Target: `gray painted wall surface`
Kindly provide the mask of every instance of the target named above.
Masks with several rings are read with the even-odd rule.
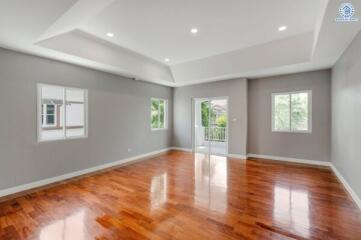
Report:
[[[330,144],[331,121],[330,70],[309,72],[266,78],[249,80],[248,87],[248,100],[249,104],[248,109],[248,152],[255,154],[268,155],[303,159],[325,161],[330,161],[331,143]],[[301,90],[312,90],[312,133],[282,133],[272,132],[272,101],[271,97],[272,93],[292,91],[299,91]]]
[[[353,41],[334,67],[332,71],[332,161],[335,166],[348,182],[361,199],[361,31]]]
[[[56,176],[137,155],[170,147],[172,139],[172,106],[173,90],[170,88],[133,80],[126,79],[113,75],[76,66],[6,50],[0,48],[0,158],[0,189],[5,189],[34,181]],[[37,100],[37,83],[55,84],[89,89],[89,135],[87,139],[68,140],[42,143],[37,142],[36,108]],[[169,99],[169,130],[161,131],[150,131],[150,97],[160,97]],[[128,153],[128,148],[133,148],[132,152]]]
[[[245,155],[246,153],[247,129],[247,80],[243,79],[234,79],[225,81],[210,83],[196,85],[176,88],[174,90],[174,123],[173,145],[177,147],[186,148],[192,148],[192,118],[191,114],[192,104],[192,98],[199,98],[228,96],[229,118],[229,153]]]

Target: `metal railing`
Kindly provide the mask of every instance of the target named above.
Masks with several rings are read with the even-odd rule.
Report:
[[[222,142],[226,142],[227,140],[227,128],[225,127],[204,127],[204,140],[207,141]]]

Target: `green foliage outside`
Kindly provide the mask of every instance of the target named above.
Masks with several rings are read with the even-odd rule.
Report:
[[[290,130],[290,95],[286,94],[288,95],[279,95],[275,97],[275,107],[274,111],[275,123],[275,129],[281,131],[286,131]]]
[[[308,130],[308,94],[306,93],[301,93],[297,94],[292,94],[291,101],[292,106],[291,119],[291,124],[292,130],[294,130],[303,131]]]
[[[207,101],[205,101],[201,103],[201,107],[202,119],[201,117],[203,127],[209,127],[209,113],[210,115],[211,122],[215,122],[217,127],[227,127],[227,116],[228,115],[224,114],[217,116],[213,109],[210,109],[209,111],[209,102]]]
[[[209,114],[211,114],[211,118],[213,118],[215,117],[215,113],[211,110],[210,112],[209,109],[209,102],[207,101],[201,103],[201,107],[202,119],[201,117],[202,122],[202,126],[205,127],[209,127]]]
[[[216,120],[217,127],[221,127],[225,128],[227,125],[227,117],[224,113],[223,115],[219,116]]]
[[[165,104],[163,100],[156,99],[152,99],[151,104],[151,127],[154,129],[160,128],[164,128],[165,126],[164,119],[165,109]]]
[[[202,125],[205,129],[204,136],[205,140],[209,140],[221,142],[225,142],[227,140],[226,137],[226,131],[227,130],[223,129],[227,127],[227,117],[226,113],[220,114],[217,115],[213,108],[209,109],[209,101],[205,101],[201,103]],[[209,122],[214,124],[211,125],[213,126],[209,126]]]
[[[308,130],[308,93],[296,93],[292,94],[277,95],[275,98],[275,107],[274,111],[275,129],[281,131],[291,131],[289,130],[303,131]]]

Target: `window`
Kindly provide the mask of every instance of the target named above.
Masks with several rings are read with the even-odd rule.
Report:
[[[310,133],[312,130],[312,112],[311,108],[312,100],[312,91],[301,91],[303,92],[298,92],[280,93],[272,94],[272,131],[279,132],[301,132]]]
[[[51,126],[55,126],[56,118],[55,109],[56,111],[57,105],[51,104],[43,104],[42,107],[42,118],[41,116],[42,124],[43,126],[47,126],[47,127]]]
[[[152,98],[151,101],[151,129],[154,130],[166,129],[167,127],[167,100],[155,98]]]
[[[47,141],[74,138],[81,138],[87,136],[87,115],[86,111],[87,107],[87,90],[71,88],[50,85],[38,84],[38,91],[38,141]]]

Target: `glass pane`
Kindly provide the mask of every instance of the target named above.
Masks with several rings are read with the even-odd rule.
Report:
[[[279,131],[290,131],[290,95],[288,94],[280,94],[275,96],[274,97],[274,130]]]
[[[50,125],[54,125],[55,123],[55,116],[53,115],[47,115],[47,124]]]
[[[159,115],[158,117],[159,111],[159,100],[157,99],[152,99],[151,102],[151,125],[152,129],[156,129],[159,128]]]
[[[63,139],[64,137],[64,126],[63,122],[64,114],[63,100],[64,92],[64,88],[55,86],[40,86],[41,101],[39,104],[42,110],[39,117],[40,121],[39,134],[39,140],[41,141]],[[47,107],[44,109],[45,105]]]
[[[66,89],[66,136],[69,137],[81,137],[85,136],[85,100],[85,92],[84,90],[76,89]]]
[[[208,128],[209,124],[209,101],[203,101],[201,104],[201,114],[202,126],[206,128]]]
[[[210,143],[210,154],[227,154],[227,99],[212,99],[210,106]]]
[[[159,103],[160,119],[160,126],[158,127],[162,128],[165,128],[165,102],[164,100],[160,100]]]
[[[211,121],[213,129],[213,138],[212,136],[213,141],[216,141],[222,143],[227,141],[226,137],[227,125],[227,100],[223,99],[220,99],[216,100],[212,100],[212,102],[211,107],[212,105],[211,114]]]
[[[54,114],[54,105],[47,105],[47,114]]]
[[[306,131],[309,129],[308,122],[308,114],[309,116],[308,109],[308,94],[309,93],[306,92],[302,93],[296,93],[291,95],[291,126],[292,130],[297,131]]]

